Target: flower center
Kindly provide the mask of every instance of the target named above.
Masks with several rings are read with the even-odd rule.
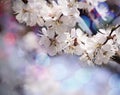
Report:
[[[56,39],[49,39],[51,43],[50,42],[50,47],[52,45],[56,46],[56,42],[57,44]]]

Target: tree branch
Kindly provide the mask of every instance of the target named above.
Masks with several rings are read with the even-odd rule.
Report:
[[[112,29],[109,35],[108,34],[106,41],[101,45],[105,45],[109,40],[114,38],[114,34],[112,37],[112,33],[117,29],[120,27],[120,25],[119,25],[116,27],[112,28]]]

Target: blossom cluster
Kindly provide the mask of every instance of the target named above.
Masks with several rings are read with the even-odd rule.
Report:
[[[109,27],[106,29],[100,29],[98,30],[96,35],[92,35],[91,31],[80,16],[80,9],[87,9],[88,12],[92,10],[94,6],[95,6],[100,2],[106,1],[104,0],[94,0],[94,3],[90,0],[83,1],[83,2],[79,0],[15,0],[13,3],[13,9],[16,15],[16,19],[21,23],[25,23],[29,26],[33,26],[37,25],[41,27],[40,34],[40,42],[39,40],[40,45],[46,49],[47,53],[51,56],[64,53],[77,55],[79,56],[81,61],[86,62],[89,64],[97,64],[99,65],[108,63],[114,54],[115,55],[117,51],[119,51],[120,40],[120,36],[119,31],[117,28],[119,28],[119,26],[113,28]]]

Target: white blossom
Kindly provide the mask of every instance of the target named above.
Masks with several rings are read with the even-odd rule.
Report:
[[[109,39],[106,43],[106,40],[109,38],[107,38],[110,32],[111,31],[106,31],[104,32],[105,34],[98,33],[98,34],[92,37],[88,38],[88,39],[85,43],[85,49],[86,49],[82,56],[81,58],[80,56],[80,60],[84,60],[83,61],[88,63],[89,62],[90,64],[94,64],[92,63],[100,65],[104,63],[105,64],[109,62],[110,58],[114,55],[115,55],[116,51],[118,51],[118,49],[116,45],[115,43],[114,45],[114,41],[113,39]]]
[[[30,32],[26,34],[23,38],[23,40],[22,44],[26,44],[24,46],[25,49],[29,50],[33,50],[37,48],[38,48],[38,39],[36,35],[34,34],[36,33],[34,33],[30,31]]]
[[[75,0],[56,0],[58,1],[52,0],[48,0],[50,1],[44,0],[30,0],[26,3],[25,3],[21,0],[15,0],[13,3],[13,11],[14,11],[16,15],[16,19],[21,23],[26,23],[26,25],[33,26],[37,25],[41,27],[43,29],[41,30],[42,34],[40,36],[40,46],[44,47],[49,55],[52,56],[59,54],[63,52],[65,53],[77,55],[79,56],[81,61],[86,62],[89,64],[97,64],[99,65],[108,63],[112,56],[115,55],[118,50],[120,50],[120,30],[116,30],[115,26],[114,28],[107,27],[107,29],[99,29],[99,31],[96,35],[92,35],[92,32],[86,24],[84,20],[80,17],[80,13],[79,9],[87,9],[89,13],[93,8],[97,8],[96,9],[102,17],[103,20],[106,20],[106,16],[108,11],[107,7],[101,6],[105,9],[103,14],[103,11],[97,7],[99,3],[99,2],[103,2],[107,0],[86,0],[86,2],[82,2]],[[36,48],[38,47],[37,43],[36,38],[30,35],[26,36],[27,40],[24,40],[24,43],[26,43],[26,48],[32,50],[30,49]],[[32,46],[30,42],[34,42]]]
[[[61,33],[71,31],[69,30],[73,27],[75,27],[77,20],[75,17],[71,16],[61,16],[58,20],[54,21],[49,21],[45,22],[45,26],[51,31],[52,30],[58,32],[56,33]]]
[[[48,54],[52,56],[57,54],[57,53],[61,52],[63,48],[64,48],[66,44],[65,41],[67,37],[65,36],[68,36],[63,33],[64,34],[58,34],[54,31],[47,31],[44,27],[42,30],[43,34],[40,40],[41,44],[45,47],[43,48],[47,48],[46,49],[48,53]]]
[[[69,35],[67,39],[67,45],[65,49],[64,50],[65,53],[76,54],[77,55],[81,55],[82,54],[84,49],[83,50],[84,46],[82,42],[82,39],[84,39],[84,35],[80,29],[76,29],[74,28],[72,29],[71,29],[70,33],[67,35]]]
[[[21,1],[23,0],[17,0],[15,1],[14,1],[13,5],[13,9],[16,15],[16,19],[21,23],[25,23],[30,26],[33,26],[37,24],[41,26],[42,25],[44,24],[44,20],[42,18],[40,14],[40,11],[37,9],[43,9],[43,8],[45,1],[43,0],[41,0],[41,2],[38,0],[28,0],[30,1],[26,4]]]

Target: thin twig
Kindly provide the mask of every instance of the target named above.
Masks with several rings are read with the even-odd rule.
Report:
[[[106,41],[101,45],[105,45],[111,38],[112,40],[114,36],[115,35],[111,36],[114,31],[120,27],[120,25],[119,25],[116,27],[112,28],[112,29],[109,35],[108,34]]]

